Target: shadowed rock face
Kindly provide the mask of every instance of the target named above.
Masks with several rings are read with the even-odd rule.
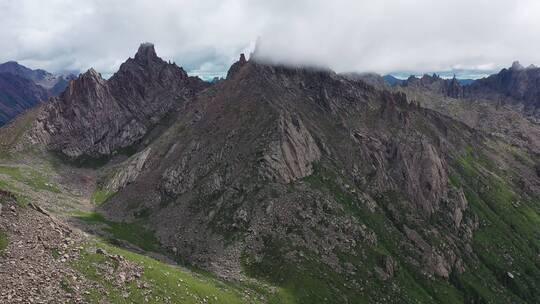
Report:
[[[10,121],[15,117],[28,109],[33,107],[42,102],[47,101],[50,96],[56,96],[64,90],[71,76],[58,75],[54,75],[43,70],[33,70],[12,61],[0,64],[0,126],[5,124]]]
[[[0,125],[5,124],[17,115],[34,106],[40,102],[46,100],[49,96],[48,92],[44,88],[25,78],[9,73],[0,73]]]
[[[70,82],[66,91],[45,106],[31,135],[32,141],[45,143],[51,150],[57,151],[71,158],[86,157],[99,157],[111,155],[115,150],[130,147],[139,141],[165,116],[177,111],[199,91],[206,87],[202,80],[188,76],[183,69],[174,64],[166,63],[157,56],[152,44],[142,44],[134,58],[127,60],[109,80],[104,80],[95,70],[91,69]]]
[[[510,99],[514,102],[522,103],[526,110],[537,114],[540,107],[540,68],[533,66],[525,68],[518,63],[520,62],[514,62],[511,68],[501,70],[498,74],[492,75],[486,78],[478,80],[473,83],[467,88],[466,92],[469,96],[476,97],[487,97],[502,101],[505,99]]]
[[[45,71],[40,69],[36,70],[33,70],[21,65],[14,61],[10,61],[0,65],[0,73],[7,73],[21,77],[30,80],[34,82],[38,82],[44,80],[48,76],[52,76],[51,74]]]

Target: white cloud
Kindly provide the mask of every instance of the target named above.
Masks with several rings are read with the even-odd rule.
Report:
[[[469,67],[480,70],[507,66],[518,58],[523,64],[540,63],[540,18],[540,5],[539,1],[481,0],[472,1],[398,0],[357,1],[275,0],[270,1],[242,0],[165,0],[161,1],[123,0],[88,0],[84,1],[64,0],[45,1],[33,0],[0,0],[0,61],[17,60],[32,67],[39,67],[54,71],[69,70],[84,70],[92,66],[104,74],[112,74],[127,57],[132,56],[140,42],[150,41],[155,43],[158,54],[165,59],[177,62],[188,70],[214,75],[225,70],[237,58],[239,53],[250,49],[257,37],[261,37],[260,56],[284,63],[325,65],[339,71],[373,71],[382,73],[393,71],[438,71]]]

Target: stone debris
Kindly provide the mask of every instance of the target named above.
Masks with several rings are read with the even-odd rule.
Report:
[[[8,246],[0,256],[0,304],[19,303],[86,303],[85,298],[93,289],[104,293],[103,287],[94,282],[90,281],[71,267],[81,256],[88,241],[82,233],[71,228],[59,220],[49,216],[47,212],[35,204],[31,204],[27,207],[19,207],[13,199],[1,205],[0,222],[0,229],[8,235],[9,241]],[[140,279],[143,268],[117,255],[111,255],[99,248],[94,251],[104,255],[109,258],[97,271],[101,274],[125,295],[127,291],[126,284]],[[137,286],[150,287],[141,282],[137,282]]]

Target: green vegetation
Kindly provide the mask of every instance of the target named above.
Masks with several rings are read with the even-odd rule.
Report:
[[[501,303],[522,302],[526,301],[532,303],[540,302],[540,289],[538,288],[540,280],[540,264],[537,256],[540,251],[540,217],[538,213],[540,202],[537,198],[522,197],[516,186],[505,182],[510,179],[501,177],[511,176],[514,172],[502,172],[497,169],[481,155],[474,155],[469,149],[457,161],[457,165],[467,199],[474,214],[478,216],[480,226],[474,235],[473,244],[474,252],[479,256],[480,262],[471,261],[475,269],[453,279],[453,284],[464,292],[467,301],[477,303],[486,302]]]
[[[9,242],[7,234],[4,231],[0,230],[0,254],[3,253],[3,252],[7,246]]]
[[[92,193],[91,198],[92,203],[99,205],[105,202],[116,193],[115,192],[111,192],[107,190],[101,189],[97,189]]]
[[[118,222],[110,221],[100,214],[93,212],[95,213],[88,213],[77,216],[80,219],[89,224],[99,225],[103,225],[103,231],[109,234],[107,239],[109,242],[114,244],[121,240],[121,241],[125,241],[146,251],[159,251],[160,249],[159,242],[153,233],[153,232],[147,229],[142,221],[138,221],[130,223],[124,222]]]
[[[24,167],[8,166],[0,165],[0,173],[9,177],[14,180],[25,184],[37,191],[41,190],[45,190],[51,192],[60,193],[59,188],[54,184],[48,180],[48,178],[38,171],[33,169]],[[7,186],[12,183],[3,180],[4,185]]]
[[[60,283],[60,287],[67,293],[71,293],[70,294],[74,292],[74,290],[71,286],[71,284],[67,278],[63,278]]]
[[[82,252],[81,258],[72,263],[72,267],[81,273],[88,279],[95,282],[106,290],[106,293],[96,290],[91,291],[87,296],[86,300],[90,303],[101,303],[106,300],[112,303],[170,303],[229,303],[233,304],[240,303],[260,303],[260,295],[245,287],[222,282],[210,277],[205,276],[180,268],[160,262],[151,258],[106,244],[98,241],[90,247],[100,247],[110,254],[123,256],[126,260],[136,263],[144,269],[140,279],[139,285],[147,285],[147,289],[139,288],[136,282],[129,282],[122,286],[127,292],[124,292],[113,284],[108,277],[101,272],[104,266],[108,264],[117,271],[118,261],[101,254],[92,253],[89,248]]]
[[[58,248],[52,248],[51,251],[51,256],[55,259],[59,259],[61,256],[60,252]]]
[[[303,248],[296,248],[285,240],[264,240],[266,250],[262,260],[247,256],[243,256],[243,264],[249,275],[279,286],[278,299],[269,303],[367,303],[381,302],[390,303],[463,303],[463,293],[446,281],[439,279],[428,279],[407,263],[402,248],[398,248],[399,240],[405,237],[383,213],[369,211],[362,202],[358,200],[354,194],[342,188],[345,181],[337,172],[317,163],[313,174],[304,179],[313,189],[330,195],[339,203],[343,205],[345,213],[353,215],[377,235],[377,245],[358,244],[354,250],[339,254],[339,262],[345,270],[349,264],[356,268],[354,272],[339,272],[320,261],[320,255]],[[376,267],[382,267],[382,261],[388,256],[392,256],[396,264],[397,271],[392,279],[386,281],[374,272]],[[379,199],[379,204],[383,206],[389,201],[400,200],[398,193],[384,193]],[[294,262],[284,257],[286,253],[295,250],[302,253],[301,257],[296,257]]]
[[[27,206],[29,201],[28,197],[22,194],[22,190],[15,186],[10,182],[8,181],[0,180],[0,190],[6,191],[12,194],[15,198],[16,203],[20,206],[23,207]]]
[[[13,153],[9,150],[24,136],[22,136],[24,132],[30,128],[34,122],[35,122],[39,107],[35,107],[26,111],[24,115],[20,115],[17,117],[10,123],[3,127],[5,131],[0,133],[0,159],[12,159],[22,154],[20,153]],[[28,149],[32,147],[24,147]]]
[[[224,283],[216,279],[211,275],[200,271],[196,272],[166,264],[153,259],[118,247],[120,241],[128,242],[146,251],[160,252],[159,242],[151,231],[144,227],[144,215],[138,221],[130,223],[121,223],[108,220],[98,213],[86,213],[76,216],[87,224],[103,226],[103,231],[109,234],[105,239],[107,243],[100,241],[92,245],[105,249],[108,253],[120,255],[144,268],[144,272],[140,280],[147,283],[149,287],[145,290],[138,287],[136,283],[132,282],[125,285],[128,296],[110,281],[100,271],[106,263],[113,264],[114,269],[118,269],[118,261],[109,258],[105,255],[93,253],[89,250],[84,250],[80,258],[71,265],[88,279],[97,283],[107,291],[106,295],[99,290],[91,290],[86,299],[89,303],[101,303],[104,299],[114,303],[148,303],[163,303],[166,299],[170,299],[170,303],[258,303],[261,296],[269,296],[276,297],[265,286],[257,284],[248,285]],[[282,300],[275,303],[286,303]]]
[[[463,188],[469,204],[468,215],[479,220],[480,227],[474,232],[473,249],[478,258],[465,256],[466,270],[463,274],[451,273],[449,280],[428,279],[405,260],[406,254],[398,245],[399,240],[405,238],[398,225],[392,222],[393,215],[385,209],[391,203],[396,208],[400,208],[399,201],[403,198],[397,193],[383,193],[376,199],[383,212],[370,212],[356,196],[345,189],[346,180],[336,171],[319,164],[315,166],[314,174],[304,179],[313,189],[328,194],[344,207],[345,213],[353,215],[376,234],[378,242],[374,247],[359,245],[355,251],[339,254],[341,265],[350,264],[356,266],[357,271],[353,274],[336,272],[318,260],[318,255],[302,248],[294,248],[285,240],[265,240],[265,247],[269,249],[259,261],[248,256],[244,257],[244,266],[249,274],[281,287],[281,299],[288,299],[283,295],[288,295],[298,303],[342,303],[346,298],[349,303],[370,303],[376,301],[391,302],[399,299],[399,303],[540,303],[540,261],[538,257],[540,250],[540,201],[536,198],[527,198],[520,194],[517,186],[506,182],[513,172],[501,172],[489,158],[480,154],[474,154],[472,149],[468,149],[456,161],[454,174],[450,174],[450,184],[456,188]],[[397,269],[393,280],[385,281],[372,273],[375,268],[387,254],[394,258]],[[293,263],[282,257],[294,249],[305,253]],[[400,214],[406,215],[408,210],[400,210]],[[430,240],[436,246],[436,240]],[[360,284],[354,287],[354,281]]]

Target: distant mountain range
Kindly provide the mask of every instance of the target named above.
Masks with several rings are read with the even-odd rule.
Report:
[[[63,75],[53,74],[41,69],[33,70],[21,65],[14,61],[10,61],[0,65],[0,125],[7,123],[17,115],[40,102],[45,101],[50,97],[59,95],[66,87],[70,79],[74,79],[75,75]]]
[[[534,65],[525,67],[516,61],[511,67],[502,69],[500,72],[481,79],[472,79],[444,78],[437,74],[425,74],[420,77],[412,75],[406,79],[402,79],[390,74],[382,76],[374,73],[356,73],[344,74],[345,77],[354,80],[361,80],[378,88],[417,88],[418,91],[437,93],[451,98],[464,99],[480,99],[512,104],[521,106],[525,112],[537,118],[540,114],[540,69]]]
[[[382,77],[389,85],[393,86],[398,85],[402,85],[405,81],[407,79],[401,79],[389,74],[383,76]],[[456,79],[459,84],[464,86],[472,83],[476,80],[474,79],[466,79],[456,78]],[[419,77],[413,76],[410,77],[418,78]],[[437,76],[441,77],[438,75],[437,75]],[[437,74],[432,74],[435,75]]]

